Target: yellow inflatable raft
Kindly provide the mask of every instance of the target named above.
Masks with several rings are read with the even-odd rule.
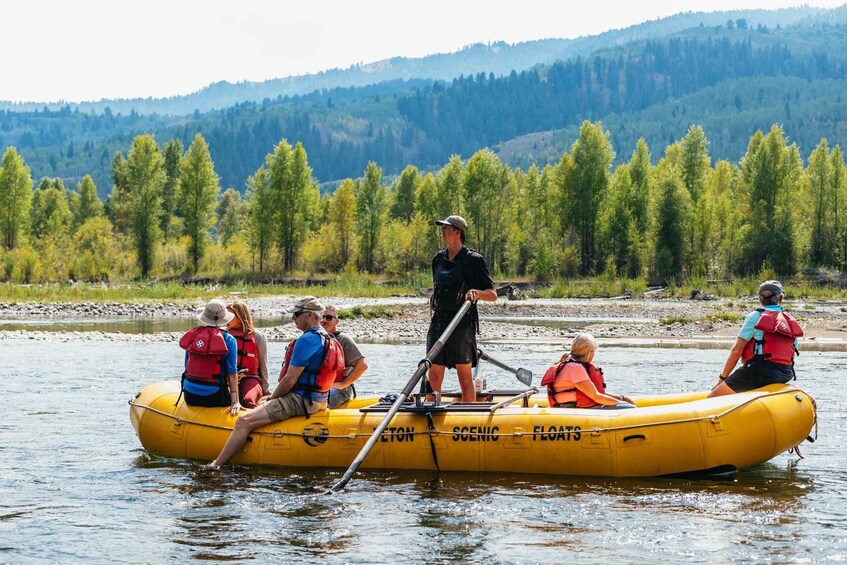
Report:
[[[537,395],[498,407],[498,403],[517,391],[487,392],[478,404],[406,402],[362,464],[363,468],[503,472],[624,477],[655,476],[689,473],[725,473],[762,463],[806,440],[817,420],[814,400],[802,390],[788,385],[772,385],[758,390],[706,400],[706,393],[636,398],[637,409],[611,411],[547,407],[546,395]],[[318,413],[309,418],[294,418],[257,429],[241,454],[232,463],[302,467],[348,467],[391,406],[373,398],[352,400],[346,407]],[[179,382],[161,382],[148,385],[130,401],[130,417],[141,443],[151,453],[172,457],[211,461],[217,456],[236,420],[226,408],[199,408],[176,402],[179,392]]]

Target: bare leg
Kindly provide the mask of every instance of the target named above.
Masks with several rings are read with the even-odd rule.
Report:
[[[445,370],[445,365],[438,365],[432,364],[428,372],[428,381],[433,391],[441,393]]]
[[[476,391],[473,381],[472,370],[472,366],[469,362],[468,364],[460,364],[456,366],[459,384],[462,392],[462,402],[476,402]]]
[[[226,463],[233,457],[242,450],[248,438],[251,431],[256,428],[269,423],[272,421],[265,407],[263,405],[249,411],[240,417],[239,417],[231,434],[218,457],[210,465],[216,468]]]
[[[727,385],[724,381],[721,381],[713,387],[709,393],[707,397],[709,398],[731,394],[735,394],[735,391]]]

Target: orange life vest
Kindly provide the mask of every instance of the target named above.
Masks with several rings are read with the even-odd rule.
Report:
[[[182,336],[179,343],[180,347],[188,352],[185,370],[185,375],[195,380],[209,382],[218,383],[225,374],[226,361],[225,356],[229,351],[224,338],[223,331],[215,327],[199,326],[190,330]]]
[[[301,374],[294,388],[307,391],[322,392],[329,391],[333,383],[343,381],[345,365],[343,349],[339,341],[333,336],[324,331],[308,330],[322,337],[324,345],[324,357],[317,372],[305,370]],[[296,340],[294,338],[286,348],[286,352],[279,376],[280,382],[289,367]]]
[[[568,356],[564,361],[558,361],[549,367],[541,381],[541,386],[547,386],[550,405],[555,406],[567,401],[566,393],[575,391],[576,407],[587,408],[598,406],[596,402],[575,387],[570,381],[565,378],[564,369],[568,363],[578,363],[585,369],[591,381],[599,393],[605,394],[605,384],[602,369],[588,362],[579,361]]]
[[[254,334],[245,335],[243,331],[238,329],[230,329],[229,332],[235,338],[238,345],[238,355],[237,366],[239,370],[246,369],[246,375],[255,376],[259,375],[259,365],[258,348],[255,339]]]
[[[742,363],[746,364],[755,359],[759,359],[783,365],[793,365],[794,355],[798,354],[795,344],[796,338],[803,336],[803,331],[798,322],[785,312],[765,309],[756,309],[761,312],[761,317],[754,328],[763,332],[763,336],[761,340],[752,339],[748,341],[742,353]],[[757,355],[755,351],[757,345],[761,346],[761,352]]]

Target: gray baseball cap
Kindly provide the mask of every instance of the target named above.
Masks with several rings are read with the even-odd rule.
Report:
[[[437,225],[448,225],[458,229],[463,232],[467,232],[468,225],[466,221],[463,217],[456,215],[452,215],[443,220],[436,220],[435,223]]]
[[[758,294],[766,298],[776,295],[783,295],[784,293],[782,285],[780,281],[774,280],[767,280],[760,285],[758,290]]]

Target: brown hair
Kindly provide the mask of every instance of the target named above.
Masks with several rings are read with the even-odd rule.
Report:
[[[238,301],[234,301],[226,307],[233,312],[237,318],[241,321],[243,334],[248,335],[254,333],[255,329],[250,312],[245,303]]]

